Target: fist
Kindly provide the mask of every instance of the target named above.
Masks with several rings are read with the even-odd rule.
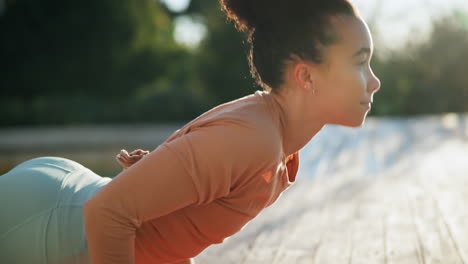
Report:
[[[131,166],[137,162],[141,159],[146,155],[149,154],[149,151],[145,151],[140,149],[135,150],[130,153],[129,154],[126,150],[122,149],[118,155],[117,154],[116,159],[123,169],[125,169]]]

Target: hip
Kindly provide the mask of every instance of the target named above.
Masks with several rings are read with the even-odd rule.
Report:
[[[68,263],[86,263],[87,247],[83,224],[82,205],[112,179],[101,177],[80,164],[64,158],[48,157],[41,157],[24,162],[0,177],[0,211],[3,215],[0,219],[0,261],[8,263],[60,263],[59,260],[66,258]]]

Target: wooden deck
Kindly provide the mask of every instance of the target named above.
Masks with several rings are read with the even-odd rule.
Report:
[[[327,127],[301,151],[301,163],[297,181],[275,204],[268,208],[252,221],[240,232],[219,245],[213,245],[195,259],[201,264],[280,264],[373,263],[391,264],[468,263],[468,143],[464,123],[461,118],[448,115],[441,118],[430,118],[403,120],[370,120],[362,129],[350,129],[339,127]]]

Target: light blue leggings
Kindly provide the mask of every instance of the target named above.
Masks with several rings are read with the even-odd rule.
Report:
[[[24,162],[0,177],[0,263],[13,264],[90,264],[83,222],[82,205],[100,189],[110,182],[111,178],[102,177],[81,165],[68,159],[52,157],[41,157]]]

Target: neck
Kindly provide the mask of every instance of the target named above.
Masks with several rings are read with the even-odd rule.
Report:
[[[306,107],[307,100],[300,96],[290,93],[271,92],[265,95],[270,98],[270,102],[276,104],[279,110],[278,112],[280,116],[280,127],[283,140],[283,150],[286,156],[288,156],[300,150],[322,129],[325,124],[319,117],[318,115],[312,115],[306,111],[310,111],[310,107]]]

